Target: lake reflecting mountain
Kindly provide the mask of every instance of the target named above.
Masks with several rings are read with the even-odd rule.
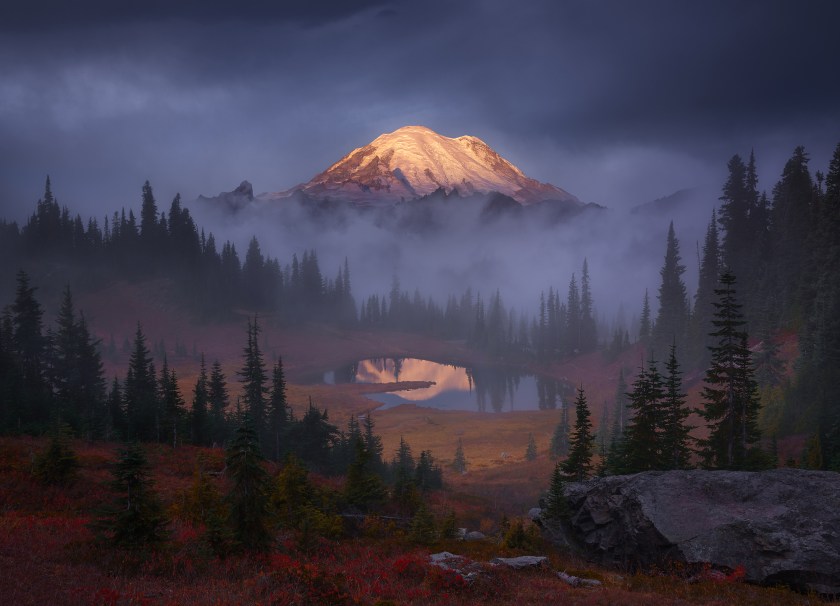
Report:
[[[431,386],[425,388],[370,394],[368,398],[382,403],[382,408],[388,408],[407,403],[444,410],[462,410],[484,412],[498,412],[554,409],[562,407],[564,401],[570,401],[574,395],[572,386],[556,379],[521,373],[497,367],[463,367],[414,358],[381,358],[363,360],[328,373],[323,377],[326,383],[352,383],[433,382]]]

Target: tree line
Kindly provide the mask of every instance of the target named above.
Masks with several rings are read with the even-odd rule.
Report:
[[[91,217],[86,221],[58,203],[47,176],[43,198],[39,199],[34,212],[21,228],[15,223],[0,222],[0,238],[6,259],[21,266],[34,261],[79,268],[77,281],[92,287],[116,279],[136,281],[152,278],[170,278],[180,301],[203,320],[225,319],[236,308],[271,312],[280,322],[319,321],[354,325],[357,314],[351,288],[349,265],[346,260],[333,279],[323,276],[315,250],[305,251],[300,259],[296,254],[283,266],[278,259],[263,255],[256,237],[251,238],[243,260],[233,243],[226,241],[220,245],[212,234],[198,228],[188,209],[182,206],[180,195],[174,197],[167,212],[159,209],[151,186],[148,181],[142,187],[139,222],[132,209],[117,212],[101,221]]]

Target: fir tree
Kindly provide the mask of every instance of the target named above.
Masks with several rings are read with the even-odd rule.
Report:
[[[416,504],[417,499],[416,488],[414,481],[415,467],[415,462],[411,452],[411,448],[401,435],[399,447],[392,462],[393,492],[393,499],[399,504],[413,509]]]
[[[709,348],[713,344],[708,336],[713,315],[714,292],[717,287],[721,266],[719,244],[715,214],[713,210],[711,220],[707,228],[699,270],[698,287],[695,295],[694,310],[691,320],[691,364],[703,369],[709,362]]]
[[[105,393],[106,389],[103,364],[99,349],[100,341],[91,337],[84,315],[80,314],[76,327],[77,337],[77,343],[75,365],[75,372],[76,382],[70,382],[73,386],[73,398],[80,422],[79,430],[90,440],[101,433],[103,422],[107,415],[105,409]]]
[[[647,345],[652,334],[652,327],[651,310],[649,300],[648,290],[646,288],[645,292],[640,320],[638,341],[644,345]]]
[[[647,369],[642,368],[628,395],[633,418],[626,429],[622,447],[621,472],[626,473],[635,473],[641,471],[666,468],[662,436],[665,421],[663,380],[658,370],[656,361],[650,358]]]
[[[174,448],[178,446],[179,440],[183,442],[183,421],[185,417],[185,402],[179,391],[175,370],[169,368],[165,355],[159,383],[159,391],[161,434],[159,441],[165,436],[167,442],[171,442]]]
[[[685,405],[686,394],[682,393],[682,386],[681,373],[676,356],[676,347],[672,345],[667,363],[662,407],[663,417],[662,440],[662,461],[664,469],[688,469],[691,453],[690,444],[691,440],[690,431],[694,428],[687,424],[687,419],[691,411]]]
[[[782,321],[799,319],[803,277],[809,274],[809,249],[808,244],[813,234],[813,208],[814,190],[813,183],[808,166],[809,158],[803,147],[799,146],[785,165],[781,179],[774,188],[771,216],[772,246],[772,266],[780,300]]]
[[[577,481],[584,481],[591,475],[592,467],[592,450],[594,443],[594,436],[592,432],[592,424],[590,418],[590,413],[583,388],[579,386],[575,406],[576,416],[574,432],[571,438],[569,456],[562,464],[562,469],[567,476]]]
[[[755,377],[760,387],[764,388],[777,386],[781,383],[784,372],[784,363],[780,357],[780,347],[778,342],[774,335],[769,331],[769,322],[764,322],[759,332],[758,337],[760,341],[760,347],[755,354]]]
[[[625,379],[624,368],[619,369],[619,375],[616,386],[614,415],[613,418],[613,425],[612,436],[622,438],[630,419],[632,411],[629,408],[628,387]]]
[[[79,465],[79,460],[70,443],[70,427],[63,423],[55,423],[50,433],[50,440],[46,449],[35,457],[33,468],[34,474],[42,483],[53,485],[66,486],[76,482]]]
[[[117,377],[114,377],[106,403],[107,416],[105,425],[106,425],[104,434],[106,440],[111,440],[119,436],[123,436],[127,435],[123,396],[121,386]]]
[[[271,443],[272,454],[275,461],[280,461],[285,451],[283,443],[289,420],[289,410],[286,398],[286,384],[283,367],[282,358],[278,357],[277,362],[274,366],[272,376],[272,384],[268,406],[268,426],[272,438]]]
[[[307,469],[295,455],[289,453],[284,460],[283,466],[277,477],[271,499],[272,507],[276,513],[280,527],[291,529],[298,528],[301,521],[306,516],[306,509],[312,506],[314,499],[315,489],[310,480]]]
[[[311,469],[324,473],[330,472],[333,463],[332,456],[332,450],[338,439],[338,428],[330,423],[327,411],[318,409],[310,399],[309,406],[306,412],[299,422],[290,424],[289,433],[289,444],[293,446],[295,452]]]
[[[679,248],[679,242],[676,237],[672,221],[668,233],[664,264],[660,271],[662,280],[659,290],[659,309],[653,331],[653,349],[662,351],[674,342],[681,348],[686,338],[687,324],[689,316],[686,288],[682,278],[685,268],[681,263]]]
[[[191,413],[192,441],[194,445],[207,445],[209,436],[208,427],[208,407],[209,403],[208,380],[204,355],[202,354],[201,359],[199,376],[194,387]]]
[[[133,548],[152,548],[167,540],[168,536],[167,528],[168,522],[162,505],[154,489],[149,474],[149,465],[142,447],[136,443],[120,451],[118,460],[112,470],[113,479],[111,488],[119,495],[112,505],[103,511],[103,515],[94,525],[95,529],[105,533],[112,543],[119,546]]]
[[[422,494],[434,489],[438,489],[442,487],[442,470],[435,463],[432,453],[428,450],[423,450],[420,454],[414,473],[414,484]]]
[[[568,291],[566,311],[566,325],[567,345],[566,352],[570,354],[580,353],[582,347],[581,336],[581,305],[580,296],[576,280],[574,273],[570,280]]]
[[[437,539],[437,532],[434,517],[427,507],[425,503],[421,501],[419,506],[413,517],[409,534],[409,538],[413,541],[425,545],[433,544]]]
[[[212,444],[222,444],[228,437],[228,424],[227,409],[230,403],[226,380],[219,361],[217,360],[212,364],[208,388],[209,418],[209,426],[210,440]]]
[[[371,457],[373,468],[379,472],[381,472],[383,465],[382,452],[383,454],[383,446],[381,437],[374,433],[374,423],[372,414],[369,412],[364,416],[363,427],[364,430],[363,434],[365,446]]]
[[[584,259],[581,277],[580,310],[580,317],[581,351],[586,352],[594,351],[597,347],[598,342],[597,335],[597,327],[594,315],[595,313],[594,306],[590,289],[590,280],[587,260]]]
[[[271,540],[269,525],[269,476],[262,466],[263,459],[255,432],[249,419],[246,415],[243,425],[238,428],[234,439],[229,446],[226,453],[226,468],[232,483],[231,489],[227,496],[229,507],[229,521],[237,541],[246,548],[261,550],[267,549]]]
[[[154,365],[141,327],[138,322],[123,393],[126,421],[126,438],[148,441],[158,439],[157,428],[159,422],[158,413],[157,385]]]
[[[17,275],[16,297],[11,308],[11,350],[17,366],[17,393],[12,402],[13,410],[11,416],[15,418],[18,430],[24,426],[33,429],[40,426],[48,416],[51,400],[46,374],[47,341],[43,333],[43,309],[33,294],[37,289],[30,286],[28,274],[20,270]]]
[[[554,468],[552,475],[549,489],[546,500],[546,506],[541,515],[546,519],[555,522],[568,519],[570,515],[569,505],[565,495],[565,488],[564,471],[562,467],[562,463],[557,463]]]
[[[385,497],[385,490],[380,477],[374,471],[370,454],[360,436],[356,436],[354,440],[354,460],[349,466],[345,488],[345,497],[349,503],[365,511],[372,509],[381,504]]]
[[[533,434],[529,432],[528,437],[528,441],[525,454],[525,459],[528,461],[534,461],[537,457],[537,448],[535,440]]]
[[[267,411],[268,379],[266,373],[265,365],[259,345],[259,337],[260,333],[256,315],[252,324],[249,318],[247,344],[243,351],[244,359],[243,367],[239,372],[240,380],[243,385],[242,402],[245,411],[250,417],[258,439],[261,443],[274,442],[267,439]]]
[[[460,437],[458,440],[456,449],[452,466],[455,471],[462,474],[466,473],[467,469],[467,464],[466,459],[464,454],[463,445]]]
[[[561,418],[555,428],[550,445],[550,452],[551,456],[556,458],[566,456],[569,451],[569,433],[568,410],[568,403],[563,401],[561,411]]]
[[[748,184],[747,167],[737,153],[730,160],[727,166],[729,173],[727,180],[723,187],[719,221],[724,233],[721,249],[722,263],[737,275],[747,275],[749,271],[748,265],[754,244],[750,222],[753,200],[752,184]],[[754,157],[751,156],[752,171],[754,171]]]
[[[143,185],[142,192],[140,238],[146,253],[156,256],[160,253],[157,247],[160,245],[159,237],[159,228],[157,207],[151,186],[148,180]]]
[[[718,300],[715,304],[714,337],[718,342],[711,350],[711,365],[705,374],[705,385],[702,392],[704,407],[700,412],[709,427],[709,437],[702,441],[702,452],[706,466],[715,468],[742,469],[750,466],[751,451],[760,438],[757,422],[759,403],[750,350],[747,346],[747,333],[742,329],[745,323],[740,312],[741,306],[735,298],[735,277],[727,271],[720,278],[721,288],[715,290]]]

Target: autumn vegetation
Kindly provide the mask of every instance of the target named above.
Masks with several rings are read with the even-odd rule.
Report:
[[[16,270],[14,297],[0,318],[0,596],[10,604],[215,604],[242,603],[315,604],[600,604],[695,603],[722,604],[808,603],[809,597],[741,584],[739,569],[598,570],[544,540],[538,528],[520,515],[545,492],[546,517],[560,522],[569,515],[563,485],[601,475],[688,468],[759,470],[786,464],[837,471],[840,459],[837,406],[838,296],[836,229],[840,206],[840,147],[826,177],[810,175],[804,150],[796,149],[770,199],[756,191],[755,162],[732,157],[720,207],[708,226],[694,303],[688,301],[676,229],[668,231],[655,316],[646,290],[638,326],[599,335],[587,261],[569,281],[567,296],[550,286],[533,315],[506,309],[498,290],[489,297],[468,290],[443,304],[404,292],[396,275],[390,292],[358,302],[352,294],[349,261],[330,279],[323,276],[314,250],[283,264],[262,254],[255,238],[241,263],[235,247],[199,230],[176,196],[168,213],[159,213],[150,184],[143,185],[139,225],[132,211],[85,223],[57,205],[48,179],[43,197],[27,225],[0,224],[3,252],[28,269],[52,268],[74,278],[88,302],[116,279],[125,289],[159,282],[173,287],[162,297],[205,333],[228,335],[224,353],[210,352],[150,338],[139,318],[130,318],[131,336],[95,332],[68,283],[49,319],[30,273]],[[444,357],[487,362],[540,374],[538,411],[491,418],[473,413],[423,412],[407,407],[373,415],[363,392],[389,387],[308,385],[303,374],[359,358],[358,352],[413,354],[423,348]],[[450,550],[482,563],[482,574],[472,582],[428,562],[429,553]],[[519,573],[485,564],[495,556],[548,554],[552,568]],[[599,589],[569,587],[552,572],[561,570],[602,581]],[[486,541],[458,541],[460,527],[483,531]],[[476,372],[476,389],[505,390]],[[796,436],[800,440],[783,455],[778,442]],[[268,335],[287,337],[282,349],[268,345]]]

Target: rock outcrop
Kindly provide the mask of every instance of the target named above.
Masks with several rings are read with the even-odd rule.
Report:
[[[579,547],[600,564],[627,569],[642,569],[678,562],[694,565],[708,564],[723,569],[743,567],[747,581],[771,584],[780,583],[825,594],[840,594],[840,473],[780,469],[763,472],[707,471],[700,470],[656,472],[602,478],[567,485],[566,492],[572,514],[564,529],[565,539]]]

